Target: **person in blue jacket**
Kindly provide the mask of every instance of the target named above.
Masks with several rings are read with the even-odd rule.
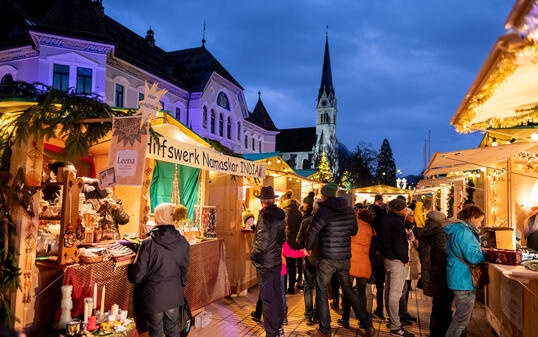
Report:
[[[473,286],[471,272],[467,265],[460,261],[458,257],[470,264],[476,264],[485,262],[485,256],[481,248],[478,230],[481,226],[484,218],[484,213],[477,205],[467,205],[459,213],[457,217],[462,221],[451,223],[445,227],[445,231],[448,235],[447,248],[447,280],[448,288],[452,290],[455,296],[454,301],[456,309],[453,319],[446,333],[446,337],[459,337],[466,328],[471,318],[475,302],[476,289]]]

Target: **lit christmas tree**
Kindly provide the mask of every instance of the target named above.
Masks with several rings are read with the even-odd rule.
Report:
[[[325,152],[323,152],[321,160],[318,169],[319,171],[317,175],[319,181],[328,183],[333,182],[333,174],[330,168],[326,157]]]

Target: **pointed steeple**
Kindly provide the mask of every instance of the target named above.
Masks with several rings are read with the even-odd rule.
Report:
[[[267,130],[275,131],[278,130],[274,124],[261,99],[261,90],[258,93],[258,100],[256,105],[253,111],[249,116],[249,120],[262,127]]]
[[[326,34],[326,40],[324,57],[323,68],[322,74],[321,83],[318,95],[318,102],[325,91],[327,97],[330,99],[335,95],[332,79],[332,75],[330,59],[329,51],[328,38],[328,31]]]

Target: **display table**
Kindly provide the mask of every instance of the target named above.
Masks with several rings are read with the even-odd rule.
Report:
[[[89,264],[76,264],[65,266],[63,284],[73,284],[73,304],[72,317],[83,316],[83,298],[93,296],[93,286],[96,282],[99,288],[97,308],[100,309],[100,297],[102,285],[106,286],[105,307],[108,311],[113,304],[118,304],[121,309],[127,309],[130,315],[136,315],[139,311],[135,304],[139,302],[133,299],[136,293],[134,284],[129,281],[129,272],[130,266],[129,261],[116,262],[110,260],[102,262]],[[199,309],[230,294],[230,286],[226,264],[225,243],[221,238],[190,245],[190,263],[188,271],[188,281],[185,290],[185,295],[192,311]],[[57,265],[50,264],[49,268],[62,269]],[[58,311],[56,321],[59,317],[59,309]],[[60,299],[60,292],[56,296]],[[44,269],[45,264],[41,263]]]
[[[524,337],[537,336],[538,326],[538,272],[533,272],[520,265],[516,266],[493,264],[488,262],[488,270],[490,282],[486,290],[486,316],[491,326],[497,333],[501,337]]]

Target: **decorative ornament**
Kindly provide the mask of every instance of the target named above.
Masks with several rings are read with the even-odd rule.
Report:
[[[65,232],[63,240],[64,242],[64,247],[69,248],[73,247],[76,244],[77,238],[75,234],[73,232],[70,225],[68,225],[68,227]]]
[[[118,136],[118,143],[123,142],[124,147],[128,142],[132,147],[135,142],[141,142],[142,135],[147,135],[147,129],[144,122],[140,127],[142,117],[137,118],[135,117],[125,117],[121,118],[115,118],[114,123],[113,136]]]
[[[144,99],[138,103],[140,107],[136,115],[141,115],[140,128],[142,128],[145,122],[147,122],[149,117],[156,117],[157,112],[162,108],[160,101],[167,91],[166,89],[159,90],[156,82],[149,88],[147,81],[145,82]]]
[[[23,168],[19,168],[15,177],[12,185],[9,192],[10,196],[11,202],[16,202],[26,211],[29,216],[33,218],[35,214],[32,203],[32,196],[42,187],[28,187],[25,181],[24,176],[24,172]]]

